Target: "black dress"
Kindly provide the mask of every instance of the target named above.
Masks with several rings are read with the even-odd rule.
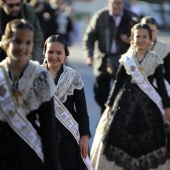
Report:
[[[49,135],[49,129],[53,130],[52,125],[51,120],[53,119],[54,121],[54,113],[52,107],[53,109],[53,101],[52,99],[48,102],[46,102],[41,105],[38,110],[30,112],[27,117],[39,134],[42,139],[42,142],[45,147],[43,149],[45,157],[46,163],[46,164],[45,168],[42,162],[35,152],[28,145],[28,144],[23,141],[6,122],[0,121],[0,170],[45,170],[43,169],[49,170],[54,169],[54,163],[53,165],[54,160],[57,161],[56,159],[54,151],[56,147],[54,143],[53,138],[50,138],[51,134],[54,134],[54,130]],[[41,131],[38,127],[35,122],[36,118],[36,115],[39,115],[40,119],[40,123],[43,124]],[[48,129],[46,128],[49,127]]]
[[[169,126],[165,125],[160,111],[156,104],[139,88],[137,84],[131,82],[132,79],[131,76],[127,75],[123,65],[121,65],[119,69],[116,82],[112,90],[108,100],[107,104],[111,106],[115,101],[116,103],[113,109],[112,114],[114,114],[114,118],[110,125],[110,129],[105,137],[106,145],[104,151],[104,153],[108,161],[114,161],[118,166],[122,167],[126,170],[148,170],[151,168],[157,168],[160,164],[164,164],[166,160],[170,158],[170,154],[168,148],[170,137],[169,130]],[[162,99],[164,107],[170,107],[170,101],[167,95],[163,81],[162,65],[157,67],[154,75],[148,77],[149,82],[150,80],[151,85],[155,76],[158,83],[158,91],[163,100]],[[134,158],[137,160],[137,163],[132,163]],[[118,97],[116,97],[118,93]]]
[[[59,153],[59,163],[60,170],[86,170],[86,166],[81,157],[80,150],[80,148],[72,134],[68,131],[58,119],[56,119],[57,125],[57,129],[59,129],[59,133],[57,134]],[[86,135],[91,136],[89,126],[89,121],[85,97],[84,88],[80,90],[74,89],[74,94],[72,95],[67,96],[67,99],[65,103],[63,103],[63,104],[71,114],[76,121],[79,125],[79,128],[80,136]],[[63,67],[62,67],[57,76],[55,80],[55,84],[57,85],[59,78],[63,71]]]
[[[168,54],[164,59],[164,65],[165,73],[165,77],[166,79],[169,83],[170,85],[170,53],[168,53]]]

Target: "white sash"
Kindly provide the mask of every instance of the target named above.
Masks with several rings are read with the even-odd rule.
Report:
[[[44,160],[44,156],[43,156],[41,140],[35,129],[33,128],[31,124],[23,115],[20,111],[16,104],[14,99],[11,95],[11,91],[9,87],[9,83],[4,71],[2,67],[0,67],[0,107],[7,120],[8,123],[13,130],[30,146],[36,153],[43,162]]]
[[[56,95],[54,95],[54,103],[55,111],[55,115],[60,122],[67,128],[74,137],[76,140],[79,146],[80,137],[79,130],[79,126],[78,124],[66,108],[58,99]],[[87,156],[85,160],[82,156],[82,158],[88,169],[89,170],[94,170],[92,166],[91,162],[88,156]]]
[[[154,88],[150,83],[145,75],[145,73],[139,70],[135,62],[133,57],[131,56],[124,56],[123,61],[125,65],[126,68],[126,70],[127,68],[131,75],[133,77],[137,84],[143,92],[144,92],[151,98],[153,102],[155,102],[158,107],[160,110],[163,116],[164,116],[164,110],[162,104],[162,100],[161,98]]]

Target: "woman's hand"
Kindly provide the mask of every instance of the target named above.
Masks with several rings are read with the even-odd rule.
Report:
[[[130,39],[127,35],[123,34],[122,34],[120,38],[121,38],[122,41],[128,44],[130,44]]]
[[[85,135],[86,136],[82,136],[80,140],[80,148],[81,154],[84,159],[86,159],[86,158],[88,154],[88,142],[89,136]]]
[[[91,57],[89,57],[85,59],[85,61],[86,65],[91,66],[93,65],[93,58]]]
[[[169,123],[170,123],[170,108],[165,108],[165,115]]]

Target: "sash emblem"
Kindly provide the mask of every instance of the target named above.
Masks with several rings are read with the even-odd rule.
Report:
[[[0,88],[0,96],[3,97],[5,96],[6,92],[6,88],[1,85]]]
[[[64,112],[62,108],[60,107],[55,107],[57,111],[58,114],[62,114]]]
[[[133,73],[136,69],[134,65],[133,64],[130,68],[130,69]]]

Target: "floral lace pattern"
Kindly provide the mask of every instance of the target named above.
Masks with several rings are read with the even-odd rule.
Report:
[[[84,86],[84,84],[82,80],[81,75],[76,71],[69,67],[65,66],[64,65],[64,69],[63,72],[60,77],[58,81],[58,83],[56,87],[56,91],[55,93],[58,98],[59,98],[60,102],[64,103],[67,99],[68,94],[69,95],[73,95],[75,89],[81,90]]]
[[[154,151],[153,153],[150,153],[137,159],[133,158],[126,153],[119,149],[111,146],[104,151],[114,155],[113,160],[108,160],[111,161],[117,161],[115,162],[117,166],[123,167],[127,170],[149,170],[151,168],[156,168],[160,165],[165,163],[167,159],[168,158],[170,157],[169,152],[168,153],[167,148],[164,147]],[[118,161],[115,160],[120,160]]]
[[[20,105],[18,107],[23,114],[27,114],[34,110],[37,110],[42,103],[50,100],[54,94],[55,89],[55,85],[50,74],[49,73],[46,69],[40,66],[38,62],[32,61],[30,60],[28,65],[23,74],[18,81],[18,89],[22,94],[22,95],[18,97],[20,101]],[[5,60],[4,59],[3,63],[5,66],[6,72],[8,72],[7,61]],[[12,82],[8,74],[6,74],[9,82],[9,85],[12,86]],[[4,121],[4,120],[2,117],[1,119]]]
[[[168,45],[158,39],[155,44],[153,48],[153,52],[154,51],[161,57],[162,57],[163,60],[168,54],[169,52],[170,54],[170,50]]]
[[[117,166],[123,167],[127,170],[148,170],[151,168],[156,168],[160,165],[165,163],[170,157],[169,149],[167,146],[169,142],[170,136],[170,126],[163,122],[162,116],[159,110],[154,103],[150,100],[148,96],[139,89],[136,84],[130,85],[128,82],[130,82],[130,78],[122,90],[119,96],[115,102],[116,103],[113,109],[112,115],[112,119],[111,123],[108,119],[108,127],[106,126],[104,138],[103,138],[105,145],[104,154],[108,161],[115,162]]]
[[[148,51],[148,52],[141,63],[140,65],[137,59],[137,57],[135,57],[135,53],[132,51],[127,52],[126,54],[122,55],[122,58],[119,60],[121,64],[123,64],[125,67],[127,74],[130,75],[129,70],[128,72],[128,67],[127,69],[125,63],[124,65],[123,57],[129,55],[127,56],[133,56],[134,60],[135,60],[136,64],[137,65],[139,69],[144,70],[145,73],[147,77],[154,74],[155,70],[157,67],[158,66],[161,64],[163,64],[163,59],[154,52],[149,50]]]

